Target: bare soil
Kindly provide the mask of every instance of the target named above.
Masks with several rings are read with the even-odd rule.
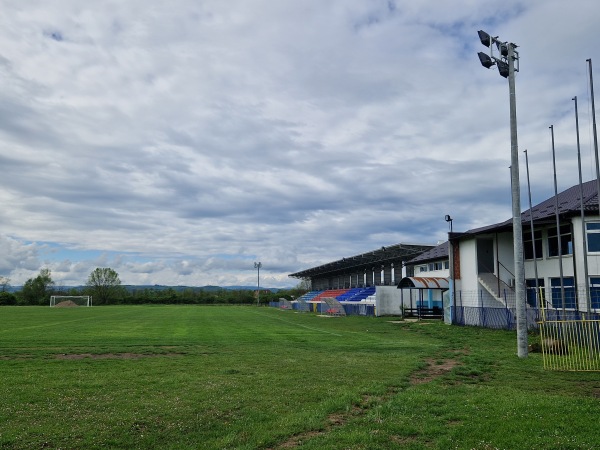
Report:
[[[117,354],[113,353],[97,354],[85,353],[83,354],[64,354],[56,355],[56,359],[67,360],[77,360],[89,358],[90,359],[137,359],[148,358],[167,357],[184,356],[180,353],[147,354],[129,353],[119,353]]]
[[[427,383],[432,381],[437,378],[438,378],[451,371],[455,367],[459,365],[459,361],[455,359],[448,359],[441,361],[437,361],[432,358],[426,360],[428,365],[424,370],[417,372],[412,376],[410,381],[412,385]]]
[[[323,430],[305,432],[291,437],[287,440],[273,447],[268,450],[295,448],[302,446],[305,441],[315,437],[329,432],[332,428],[342,426],[348,422],[351,417],[363,414],[374,404],[385,401],[397,392],[396,388],[392,388],[385,394],[377,397],[364,395],[359,403],[353,406],[350,411],[343,413],[336,413],[329,415]],[[426,368],[413,374],[410,380],[411,385],[416,385],[430,382],[439,377],[449,372],[455,367],[460,366],[460,360],[451,358],[440,360],[432,358],[428,358]],[[397,444],[402,445],[411,443],[411,438],[404,438],[398,438]],[[458,355],[467,353],[466,349],[455,353]]]
[[[74,302],[71,300],[65,300],[67,301],[63,301],[57,304],[55,304],[55,307],[63,307],[61,308],[68,307],[76,307],[80,306],[78,305]]]

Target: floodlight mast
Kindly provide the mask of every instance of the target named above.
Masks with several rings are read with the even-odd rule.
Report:
[[[260,268],[262,267],[262,263],[260,261],[258,262],[254,262],[254,268],[258,269],[257,270],[257,306],[260,306]]]
[[[479,51],[479,58],[482,65],[487,68],[496,65],[501,76],[508,79],[509,89],[511,146],[511,178],[513,235],[515,270],[515,289],[517,324],[517,341],[518,357],[525,359],[528,355],[528,342],[527,329],[525,279],[521,214],[518,148],[515,83],[515,72],[519,71],[519,57],[516,44],[501,41],[496,37],[492,37],[484,31],[479,30],[478,34],[482,44],[489,48],[489,55]],[[498,50],[500,58],[495,57],[493,53],[494,43]]]

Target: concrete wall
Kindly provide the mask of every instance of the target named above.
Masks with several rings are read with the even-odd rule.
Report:
[[[461,283],[461,290],[468,291],[475,291],[478,289],[477,270],[477,264],[476,241],[475,237],[470,239],[466,239],[460,242],[460,261]]]
[[[583,241],[581,225],[581,217],[573,217],[573,224],[574,260],[576,265],[577,277],[576,283],[579,287],[585,285],[584,272],[584,264],[583,259],[584,255],[582,247],[583,247]],[[600,276],[600,254],[596,253],[588,254],[588,272],[590,277],[596,277]],[[594,216],[586,218],[586,222],[596,222],[600,221],[599,216]]]
[[[393,315],[398,316],[402,315],[402,290],[398,289],[394,286],[376,286],[376,316]],[[406,298],[407,294],[411,290],[403,290]]]
[[[495,256],[501,264],[500,268],[495,268],[497,277],[499,269],[499,279],[510,285],[510,279],[514,279],[514,249],[512,236],[513,236],[512,232],[508,233],[501,233],[496,236],[497,241],[494,245]]]

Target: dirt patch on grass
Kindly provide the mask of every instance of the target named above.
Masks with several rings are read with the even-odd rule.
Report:
[[[303,442],[315,437],[316,437],[325,433],[325,431],[313,431],[307,432],[293,437],[287,441],[275,447],[270,448],[266,450],[281,449],[292,448],[296,448],[304,444]]]
[[[284,442],[269,448],[266,450],[285,449],[301,447],[308,440],[325,434],[329,432],[334,428],[344,426],[353,418],[364,414],[374,407],[388,400],[399,391],[394,387],[389,389],[385,394],[379,395],[363,395],[360,401],[354,404],[348,411],[333,413],[328,416],[326,421],[322,430],[313,431],[309,431],[292,436]],[[443,359],[429,358],[424,361],[428,364],[426,368],[415,373],[410,380],[411,385],[423,384],[442,376],[461,364],[458,359],[449,358]],[[392,440],[400,446],[409,445],[415,441],[414,437],[405,437],[395,436]],[[468,353],[468,349],[454,350],[453,355],[457,357]]]
[[[55,304],[55,307],[61,308],[70,307],[78,307],[79,305],[74,302],[70,300],[66,300],[68,301],[63,301],[59,303]]]
[[[380,404],[386,401],[393,395],[397,393],[397,388],[390,388],[385,394],[376,396],[374,395],[363,395],[359,402],[355,403],[347,412],[338,412],[328,415],[323,429],[309,431],[292,436],[287,440],[275,446],[268,448],[267,450],[283,449],[292,448],[296,448],[301,446],[310,439],[329,433],[332,429],[346,425],[352,418],[365,414],[375,404]]]
[[[113,353],[97,354],[86,353],[82,354],[64,354],[56,355],[56,359],[65,360],[97,359],[121,359],[130,360],[147,358],[168,357],[172,357],[183,356],[183,354],[179,353],[146,354],[130,353]]]
[[[452,369],[460,364],[458,360],[454,359],[437,360],[433,358],[429,358],[426,360],[427,366],[425,369],[419,371],[412,375],[410,382],[413,385],[421,384],[430,382],[437,378],[438,378],[451,371]]]
[[[22,355],[1,355],[0,357],[0,361],[19,360],[25,360],[32,359],[31,355],[24,354]]]
[[[390,439],[393,443],[401,447],[402,449],[402,447],[414,444],[417,440],[417,436],[391,436]]]

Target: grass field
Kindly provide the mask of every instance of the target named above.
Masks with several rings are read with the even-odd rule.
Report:
[[[600,442],[600,373],[544,372],[539,353],[525,360],[516,358],[516,336],[510,332],[444,326],[440,323],[392,323],[393,319],[359,317],[327,318],[268,308],[203,306],[119,306],[87,308],[0,307],[0,448],[157,448],[244,449],[267,448],[347,449],[428,448],[450,449],[597,448]]]

